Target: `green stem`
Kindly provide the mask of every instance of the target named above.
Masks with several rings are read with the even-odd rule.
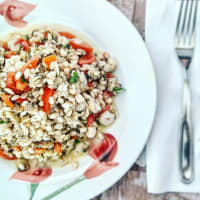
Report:
[[[84,180],[86,179],[84,178],[86,177],[82,176],[76,179],[70,183],[65,185],[59,189],[51,193],[47,196],[41,199],[42,200],[49,200],[59,194],[63,192],[68,189]]]
[[[34,196],[36,190],[39,185],[39,183],[35,184],[31,183],[30,186],[30,194],[31,192],[29,199],[30,200],[32,200]]]

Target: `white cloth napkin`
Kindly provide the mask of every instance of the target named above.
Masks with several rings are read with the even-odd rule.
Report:
[[[192,115],[195,140],[194,144],[195,152],[195,180],[192,184],[186,185],[182,183],[181,184],[178,167],[178,146],[181,122],[182,110],[183,82],[183,71],[182,67],[177,59],[174,49],[174,36],[179,8],[181,0],[147,0],[146,11],[146,42],[151,55],[154,66],[157,79],[158,95],[158,104],[155,122],[152,130],[152,134],[149,142],[147,146],[147,170],[148,192],[152,193],[175,192],[200,192],[200,37],[199,30],[200,24],[198,19],[198,30],[195,56],[192,63],[190,76],[192,92]]]

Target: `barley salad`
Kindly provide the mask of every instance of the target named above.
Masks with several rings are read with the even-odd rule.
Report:
[[[114,73],[117,67],[116,61],[105,52],[97,51],[89,44],[75,35],[71,32],[58,31],[48,27],[41,27],[25,33],[11,33],[8,38],[0,43],[0,95],[1,99],[0,104],[0,157],[9,160],[16,160],[17,166],[19,171],[27,171],[32,165],[43,166],[61,166],[71,163],[74,167],[78,166],[77,158],[86,154],[90,145],[94,140],[99,141],[103,140],[103,130],[114,122],[117,117],[117,110],[114,102],[114,98],[122,89]]]

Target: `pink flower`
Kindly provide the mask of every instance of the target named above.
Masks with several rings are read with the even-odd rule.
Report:
[[[9,24],[13,26],[19,27],[23,27],[27,25],[27,23],[23,18],[29,14],[36,6],[35,5],[24,2],[23,2],[16,0],[5,0],[4,2],[0,4],[0,15],[4,16],[5,19],[8,23]]]
[[[33,183],[38,183],[43,181],[49,177],[52,173],[52,169],[50,168],[38,168],[36,169],[31,169],[27,171],[23,172],[17,172],[12,175],[10,179],[15,179],[19,180],[26,181]]]
[[[118,146],[117,142],[115,138],[115,137],[110,134],[106,133],[104,138],[101,143],[95,145],[89,150],[89,154],[94,160],[94,161],[90,167],[88,168],[84,174],[85,178],[90,179],[98,176],[113,168],[119,165],[119,163],[115,162],[113,162],[113,160],[117,152]]]

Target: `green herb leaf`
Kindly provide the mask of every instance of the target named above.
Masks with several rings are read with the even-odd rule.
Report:
[[[87,121],[88,120],[81,119],[79,120],[86,123]]]
[[[29,40],[29,36],[27,35],[25,35],[24,38],[27,42]]]
[[[10,122],[1,120],[0,123],[1,124],[8,123]]]
[[[70,49],[71,45],[69,43],[68,45],[67,43],[66,48]]]
[[[113,92],[117,92],[124,91],[127,89],[121,88],[115,88],[114,87]]]
[[[24,76],[21,77],[22,82],[27,83],[29,83],[29,81],[24,78]]]
[[[77,72],[73,72],[72,76],[71,76],[69,81],[72,85],[72,83],[76,83],[78,80],[78,73]]]
[[[77,138],[75,141],[76,144],[79,144],[80,142],[79,138],[78,140]]]

